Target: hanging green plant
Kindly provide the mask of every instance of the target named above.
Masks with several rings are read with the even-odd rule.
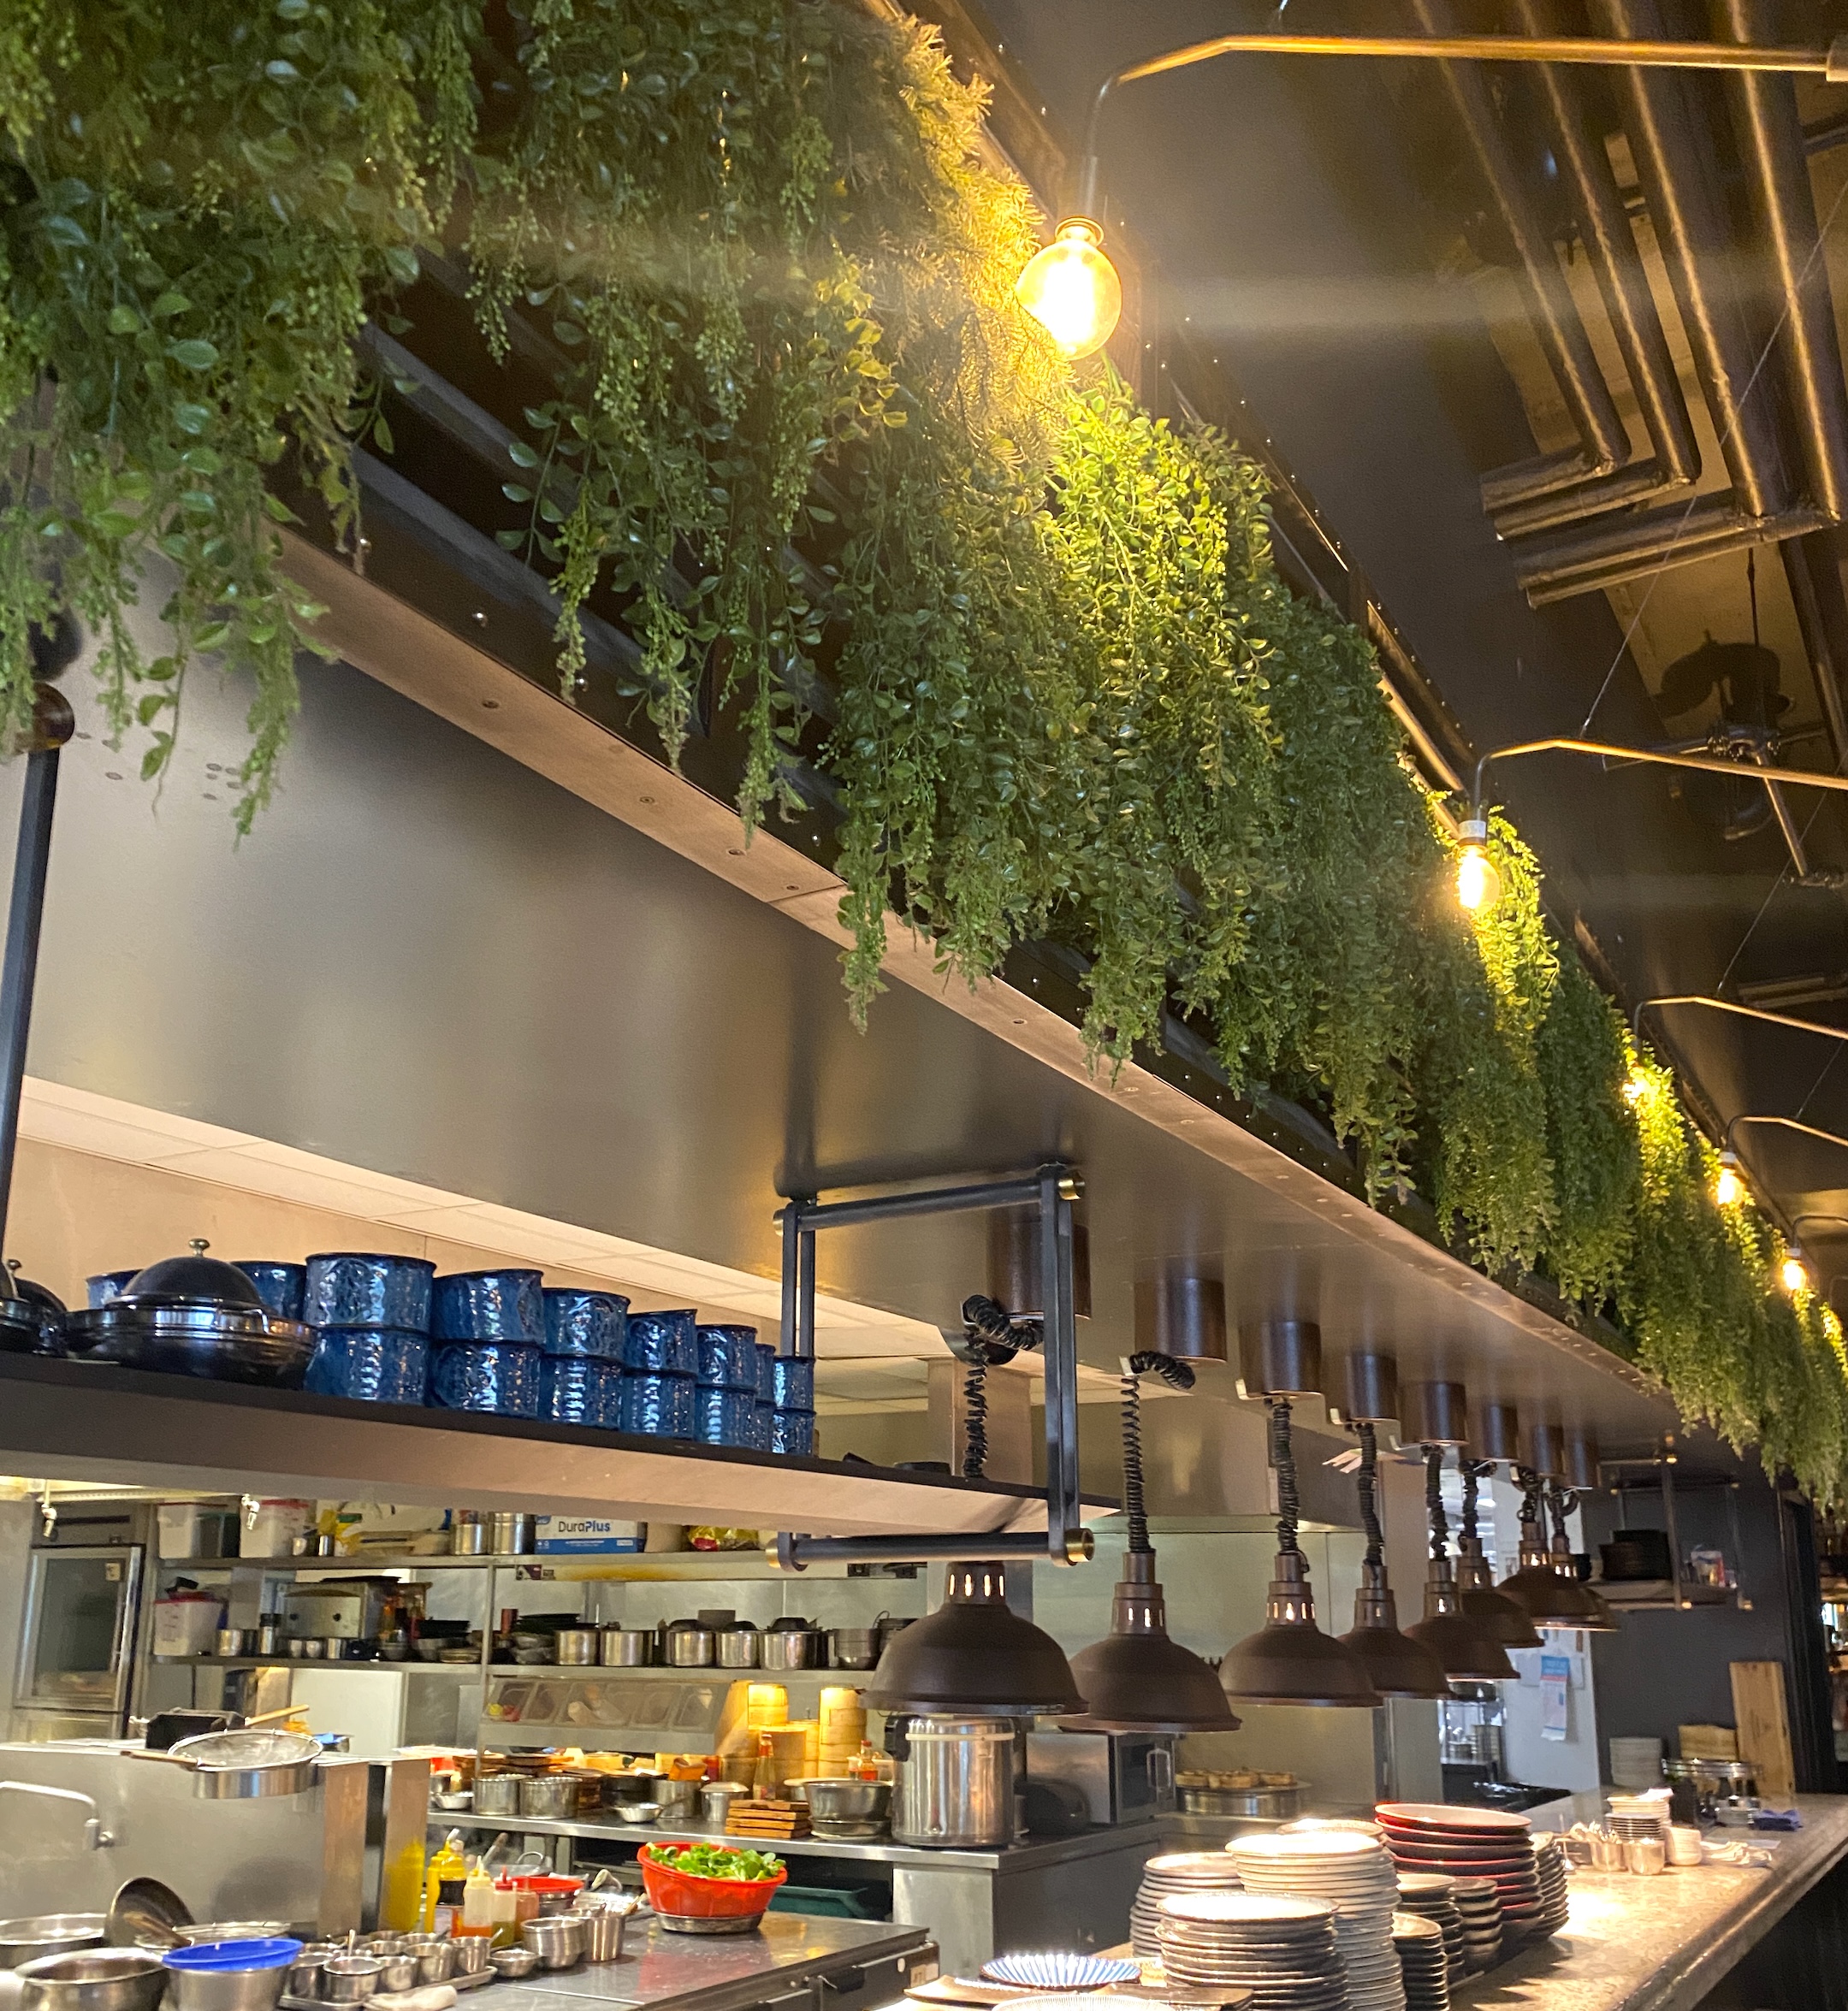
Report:
[[[1620,1019],[1574,956],[1561,953],[1558,976],[1538,1033],[1537,1059],[1546,1104],[1548,1154],[1552,1171],[1553,1209],[1546,1257],[1561,1292],[1594,1310],[1610,1299],[1618,1289],[1630,1254],[1642,1168],[1638,1129],[1623,1098],[1629,1072],[1629,1056]]]

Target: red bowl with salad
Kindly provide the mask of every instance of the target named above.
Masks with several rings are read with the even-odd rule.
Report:
[[[637,1853],[647,1899],[656,1914],[665,1919],[681,1919],[755,1920],[761,1918],[778,1889],[787,1880],[787,1867],[773,1854],[704,1843],[681,1848],[649,1843]]]

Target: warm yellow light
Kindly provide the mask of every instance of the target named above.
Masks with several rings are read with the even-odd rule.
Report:
[[[1623,1087],[1622,1093],[1626,1101],[1633,1106],[1639,1104],[1650,1092],[1650,1085],[1649,1079],[1640,1068],[1632,1068]]]
[[[1723,1207],[1731,1206],[1738,1201],[1743,1192],[1742,1184],[1738,1176],[1730,1167],[1722,1167],[1716,1178],[1714,1188],[1714,1198],[1717,1205]]]
[[[1800,1256],[1793,1251],[1785,1257],[1780,1268],[1780,1277],[1785,1290],[1792,1293],[1806,1289],[1810,1282],[1807,1269]]]
[[[1120,280],[1111,263],[1100,249],[1101,231],[1090,221],[1076,217],[1061,222],[1052,241],[1029,261],[1016,281],[1016,294],[1024,308],[1043,325],[1063,355],[1073,360],[1101,349],[1116,327],[1123,305]]]
[[[1487,823],[1482,819],[1466,819],[1460,826],[1460,847],[1457,861],[1456,894],[1460,907],[1472,914],[1494,905],[1502,891],[1500,875],[1487,851]]]

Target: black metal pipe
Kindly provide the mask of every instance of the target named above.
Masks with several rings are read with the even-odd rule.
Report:
[[[74,730],[74,719],[69,704],[54,687],[41,683],[35,687],[33,723],[26,744],[28,750],[3,956],[0,961],[0,1250],[3,1250],[15,1163],[61,750]]]
[[[1768,382],[1753,382],[1753,352],[1738,300],[1728,277],[1732,265],[1732,248],[1683,80],[1665,70],[1626,67],[1612,73],[1625,127],[1741,514],[1747,518],[1770,518],[1783,511],[1790,500]],[[1662,23],[1656,0],[1590,0],[1594,22],[1615,36],[1647,39],[1658,35]]]
[[[1838,770],[1848,767],[1848,707],[1845,707],[1843,683],[1848,671],[1848,595],[1844,593],[1834,534],[1826,531],[1783,541],[1779,549],[1819,705]]]
[[[1040,1177],[1038,1174],[1016,1179],[826,1204],[791,1200],[775,1217],[783,1223],[793,1214],[803,1231],[836,1227],[874,1221],[1037,1204],[1040,1196]],[[1057,1169],[1061,1180],[1067,1175],[1063,1165]]]
[[[800,1571],[814,1562],[875,1562],[972,1561],[1018,1558],[1046,1561],[1049,1539],[1044,1533],[999,1535],[977,1532],[968,1535],[935,1535],[830,1538],[780,1533],[775,1545],[766,1547],[765,1556],[776,1569]],[[1087,1529],[1075,1536],[1069,1562],[1087,1561],[1094,1553],[1095,1538]]]
[[[1496,512],[1496,528],[1505,537],[1525,535],[1604,511],[1646,502],[1693,484],[1701,472],[1700,453],[1674,365],[1602,136],[1589,115],[1580,80],[1561,67],[1541,64],[1531,72],[1553,129],[1556,157],[1573,194],[1579,233],[1600,289],[1654,456],[1606,477]],[[1543,35],[1555,27],[1549,0],[1515,0],[1514,17],[1525,33]]]
[[[1808,506],[1787,510],[1768,518],[1742,513],[1732,494],[1720,494],[1631,518],[1603,521],[1568,535],[1524,548],[1516,554],[1517,579],[1531,605],[1538,606],[1716,555],[1800,536],[1826,526],[1821,512]]]
[[[1526,196],[1518,165],[1497,121],[1487,77],[1479,64],[1444,62],[1438,71],[1468,139],[1482,177],[1514,250],[1533,327],[1578,436],[1579,451],[1568,480],[1608,474],[1630,458],[1628,435],[1618,413],[1546,228]],[[1549,456],[1546,460],[1492,471],[1482,479],[1485,507],[1498,508],[1536,493],[1535,482],[1550,488],[1559,467]],[[1408,11],[1426,36],[1455,32],[1448,0],[1407,0]]]
[[[1728,78],[1727,93],[1737,141],[1745,164],[1756,240],[1762,246],[1770,285],[1767,309],[1776,322],[1792,407],[1795,413],[1809,500],[1836,523],[1848,516],[1848,396],[1827,265],[1821,256],[1813,193],[1794,89],[1788,79],[1742,72]],[[1738,43],[1749,42],[1772,11],[1764,0],[1713,0],[1715,32]]]

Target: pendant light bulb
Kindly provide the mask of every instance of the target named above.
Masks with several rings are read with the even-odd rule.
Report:
[[[1720,1156],[1720,1167],[1714,1184],[1713,1197],[1715,1204],[1722,1208],[1734,1205],[1744,1197],[1744,1188],[1738,1169],[1739,1165],[1738,1156],[1731,1150],[1722,1150]]]
[[[1475,816],[1461,821],[1459,829],[1460,843],[1457,861],[1456,894],[1460,907],[1472,914],[1492,907],[1502,893],[1502,878],[1487,850],[1488,826],[1485,819]]]
[[[1113,264],[1101,249],[1102,230],[1095,222],[1081,216],[1062,219],[1051,241],[1027,263],[1016,284],[1016,294],[1022,305],[1042,325],[1063,358],[1075,361],[1101,349],[1116,328],[1122,309],[1122,283]]]
[[[1795,1294],[1808,1288],[1810,1281],[1808,1269],[1800,1250],[1792,1245],[1786,1252],[1780,1265],[1780,1280],[1786,1292]]]
[[[901,1630],[882,1655],[866,1696],[867,1705],[883,1712],[975,1717],[1075,1714],[1085,1707],[1064,1654],[1052,1637],[1013,1612],[1006,1602],[1004,1564],[985,1560],[947,1565],[945,1599],[936,1610]]]

